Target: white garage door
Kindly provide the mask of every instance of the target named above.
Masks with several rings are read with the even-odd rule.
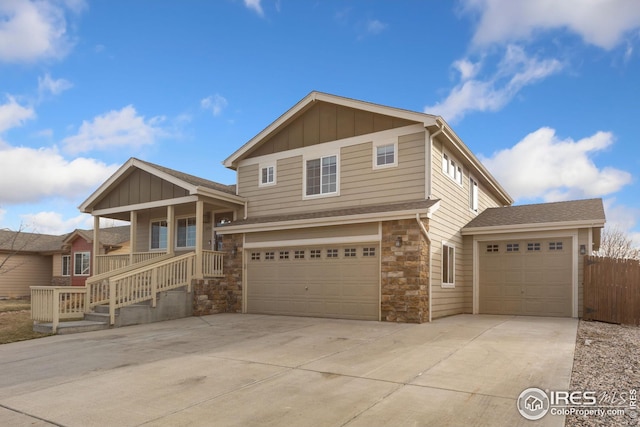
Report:
[[[247,312],[254,313],[373,320],[379,320],[379,248],[377,244],[352,244],[327,246],[251,249],[247,250]]]
[[[505,241],[481,242],[479,246],[479,312],[485,314],[503,314],[570,317],[572,313],[572,238],[554,238]]]

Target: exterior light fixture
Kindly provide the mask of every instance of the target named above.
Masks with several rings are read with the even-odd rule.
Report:
[[[586,245],[582,244],[581,246],[580,244],[580,248],[579,251],[580,255],[586,255]]]
[[[395,245],[397,247],[401,247],[402,245],[402,240],[401,236],[399,236],[396,238]]]

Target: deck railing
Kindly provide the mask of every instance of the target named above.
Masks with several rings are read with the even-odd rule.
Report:
[[[60,320],[82,318],[85,312],[85,299],[86,287],[73,287],[31,286],[31,317],[34,322],[52,322],[52,333],[56,333]]]
[[[223,260],[223,252],[215,251],[203,251],[203,273],[204,277],[224,277]]]
[[[166,255],[166,252],[160,251],[156,251],[152,252],[140,252],[131,254],[101,255],[96,255],[96,264],[94,270],[94,274],[98,275],[116,270],[125,267]],[[134,263],[131,263],[132,259]]]

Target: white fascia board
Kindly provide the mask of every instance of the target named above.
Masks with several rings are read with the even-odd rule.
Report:
[[[247,200],[243,197],[242,197],[210,188],[198,186],[191,194],[204,196],[243,206]]]
[[[252,233],[254,232],[275,231],[289,229],[330,226],[382,221],[398,219],[413,219],[416,215],[416,210],[371,213],[355,215],[337,216],[322,218],[305,219],[288,221],[254,224],[240,225],[236,226],[230,225],[215,229],[218,234]],[[422,215],[428,218],[428,212]]]
[[[494,226],[490,227],[480,227],[466,228],[461,230],[461,235],[480,235],[495,234],[516,233],[539,232],[558,230],[585,228],[599,228],[604,227],[605,221],[587,221],[581,220],[579,221],[573,221],[549,223],[521,224],[515,225]]]
[[[101,216],[119,213],[129,212],[168,206],[196,202],[199,198],[195,195],[191,195],[178,198],[160,200],[156,201],[143,203],[96,210],[89,212],[94,216]]]

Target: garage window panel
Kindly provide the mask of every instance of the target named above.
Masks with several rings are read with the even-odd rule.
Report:
[[[506,246],[506,251],[509,252],[513,253],[514,252],[519,252],[519,244],[517,243],[508,243]]]
[[[486,247],[486,252],[489,253],[498,253],[499,251],[499,245],[497,244],[488,244]]]
[[[294,251],[294,259],[305,259],[305,251],[303,250],[298,250]]]
[[[363,248],[363,257],[374,257],[376,253],[375,247],[367,247]]]
[[[344,256],[347,257],[356,257],[356,248],[345,248],[344,251]]]
[[[289,251],[280,251],[279,254],[279,259],[281,260],[285,260],[289,259]]]
[[[326,253],[326,257],[329,258],[338,258],[338,249],[327,249]]]
[[[539,242],[535,242],[531,243],[527,243],[527,251],[534,251],[536,252],[541,250],[541,245]]]
[[[268,252],[265,252],[265,260],[274,260],[275,258],[275,253],[272,251]]]
[[[313,259],[320,259],[321,257],[321,252],[323,252],[319,249],[311,249],[310,252],[310,258]]]
[[[563,250],[563,242],[561,241],[557,242],[549,242],[549,250],[552,251],[559,251]]]
[[[259,252],[252,252],[251,255],[251,260],[255,261],[259,261],[261,258],[261,253]]]

